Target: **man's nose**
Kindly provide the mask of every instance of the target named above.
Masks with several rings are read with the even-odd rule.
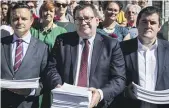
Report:
[[[22,19],[20,18],[18,18],[18,22],[19,24],[22,23]]]
[[[147,22],[147,27],[150,28],[151,27],[151,23],[149,22]]]
[[[81,20],[81,24],[86,24],[86,22],[83,18],[83,20]]]
[[[50,12],[50,10],[48,10],[47,13],[48,15]]]

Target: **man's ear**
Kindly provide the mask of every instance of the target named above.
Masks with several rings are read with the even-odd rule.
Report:
[[[34,22],[34,17],[32,15],[31,20],[31,27]]]
[[[159,25],[158,33],[161,29],[161,25]]]
[[[97,16],[96,19],[97,27],[99,24],[100,20]]]

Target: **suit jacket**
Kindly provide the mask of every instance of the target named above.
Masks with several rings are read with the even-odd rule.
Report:
[[[35,95],[31,96],[26,96],[18,95],[14,93],[9,91],[6,89],[1,91],[1,102],[2,108],[38,108],[38,97],[40,94],[42,90],[43,85],[42,82],[44,79],[44,68],[46,67],[48,54],[48,47],[44,43],[37,39],[33,37],[31,37],[31,42],[30,40],[29,46],[20,66],[18,71],[16,72],[14,72],[12,62],[12,51],[11,47],[13,39],[13,36],[8,36],[1,39],[1,79],[6,79],[11,80],[15,79],[16,80],[27,79],[40,77],[40,85],[38,89],[35,89]]]
[[[138,43],[137,38],[136,38],[126,41],[120,43],[124,56],[126,68],[126,76],[127,80],[126,83],[127,87],[133,80],[137,85],[139,81],[138,59],[137,52],[138,47]],[[169,42],[165,41],[166,40],[157,39],[158,43],[157,52],[157,62],[158,66],[157,75],[157,79],[156,83],[155,90],[162,90],[169,89],[169,55]],[[114,104],[118,106],[115,107],[119,108],[123,108],[124,106],[128,108],[140,108],[141,102],[141,101],[131,99],[127,97],[123,97],[125,96],[122,94],[118,96],[116,100],[115,98]],[[169,105],[158,105],[158,108],[169,108]]]
[[[103,91],[104,100],[97,106],[103,108],[103,106],[106,107],[114,98],[117,95],[124,89],[125,79],[125,66],[122,52],[119,45],[118,41],[109,37],[98,34],[97,34],[94,40],[93,52],[92,55],[91,64],[91,68],[89,78],[89,87],[94,87]],[[51,86],[49,88],[53,89],[59,83],[65,82],[70,84],[74,84],[75,76],[76,78],[77,58],[77,53],[79,41],[79,37],[77,33],[78,32],[72,32],[68,33],[62,34],[61,35],[57,37],[56,42],[52,51],[51,58],[49,59],[49,63],[47,67],[48,75],[47,73],[48,79],[47,84]],[[61,82],[60,75],[62,79],[62,81]]]

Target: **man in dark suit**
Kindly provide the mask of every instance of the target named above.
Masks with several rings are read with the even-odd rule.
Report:
[[[142,9],[138,16],[137,21],[137,25],[138,31],[139,33],[138,38],[132,39],[128,41],[125,41],[121,43],[121,47],[123,52],[126,64],[126,68],[127,86],[128,86],[125,90],[125,97],[123,98],[119,96],[115,102],[114,103],[119,101],[119,102],[116,107],[120,108],[124,108],[124,106],[128,108],[169,108],[169,105],[164,105],[150,104],[150,103],[138,100],[136,98],[132,91],[133,87],[131,83],[133,82],[146,89],[152,91],[156,91],[169,89],[169,55],[168,57],[169,51],[169,43],[166,41],[157,38],[157,34],[160,29],[160,20],[161,22],[160,15],[160,11],[156,8],[152,6]]]
[[[27,5],[21,3],[17,3],[12,9],[11,16],[11,24],[14,30],[14,35],[10,36],[3,37],[1,40],[1,79],[12,80],[18,80],[36,78],[40,77],[39,86],[39,88],[27,89],[29,88],[19,89],[12,88],[10,89],[2,88],[1,95],[1,108],[38,108],[39,103],[38,98],[42,90],[43,85],[42,83],[44,79],[44,67],[45,69],[47,63],[48,49],[47,45],[46,45],[37,39],[31,36],[30,31],[29,32],[32,22],[33,24],[33,19],[32,14]],[[23,86],[25,85],[21,85],[19,86]]]
[[[73,32],[60,35],[56,40],[56,42],[51,54],[47,68],[47,81],[50,89],[52,89],[61,84],[65,82],[71,84],[78,86],[88,87],[92,92],[92,101],[89,107],[94,107],[103,108],[109,105],[114,98],[124,89],[125,81],[125,66],[123,57],[118,41],[109,37],[96,33],[96,31],[99,21],[96,10],[93,5],[89,4],[85,4],[83,5],[79,5],[75,8],[74,13],[75,23],[77,27],[77,32]]]

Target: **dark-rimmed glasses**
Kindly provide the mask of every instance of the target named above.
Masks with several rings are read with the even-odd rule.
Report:
[[[94,17],[88,17],[84,18],[76,17],[75,20],[78,24],[82,22],[83,20],[87,23],[90,23],[91,21]]]
[[[69,5],[67,4],[55,3],[56,6],[60,8],[62,6],[64,8]]]

